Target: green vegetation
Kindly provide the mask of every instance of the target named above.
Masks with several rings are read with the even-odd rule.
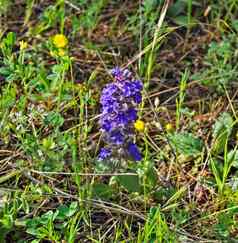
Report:
[[[0,242],[39,242],[96,242],[174,243],[199,242],[238,242],[238,94],[237,90],[238,68],[238,0],[174,0],[143,0],[139,1],[121,0],[60,0],[52,1],[20,0],[0,0]],[[116,66],[128,68],[134,76],[143,82],[143,98],[138,110],[139,120],[136,126],[136,142],[142,154],[142,160],[136,163],[129,158],[121,163],[117,161],[99,161],[98,156],[103,140],[99,124],[101,91],[104,86],[112,81],[110,70]]]

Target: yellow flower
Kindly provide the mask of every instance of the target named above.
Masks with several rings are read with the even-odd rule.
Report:
[[[66,53],[64,49],[60,48],[58,51],[58,56],[63,57],[61,56],[65,56]]]
[[[28,43],[22,40],[21,42],[20,40],[20,50],[23,50],[27,48],[28,44]]]
[[[139,131],[139,132],[143,132],[145,128],[145,123],[141,120],[137,120],[134,124],[135,129]]]
[[[67,46],[68,42],[68,40],[65,35],[61,34],[56,34],[53,38],[53,42],[56,47],[59,48],[65,48],[63,47]]]
[[[167,123],[165,126],[165,130],[168,132],[172,131],[173,129],[173,125],[171,123]]]

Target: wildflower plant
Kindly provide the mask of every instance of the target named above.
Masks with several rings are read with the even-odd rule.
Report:
[[[67,53],[67,48],[69,43],[67,37],[65,35],[61,34],[57,34],[53,36],[52,36],[50,40],[50,55],[55,58],[63,57],[67,56],[68,52]]]
[[[106,85],[102,91],[100,102],[102,107],[100,121],[99,120],[103,140],[106,145],[101,149],[98,157],[99,161],[107,161],[118,162],[130,159],[136,161],[140,161],[142,158],[141,153],[134,142],[135,138],[135,129],[134,124],[137,119],[137,106],[141,103],[142,99],[141,93],[143,86],[142,81],[133,79],[131,72],[127,69],[117,67],[110,71],[115,81]]]
[[[19,45],[20,43],[20,49],[21,51],[27,48],[28,47],[28,43],[22,40],[23,41],[20,41]]]
[[[54,45],[58,48],[65,48],[67,46],[68,42],[68,40],[66,36],[62,34],[55,34],[57,35],[53,36],[53,41]]]

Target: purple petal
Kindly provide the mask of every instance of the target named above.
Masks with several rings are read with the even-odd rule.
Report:
[[[137,147],[134,143],[131,142],[129,143],[127,148],[130,156],[136,161],[140,161],[142,158],[141,154],[140,153],[140,152]]]

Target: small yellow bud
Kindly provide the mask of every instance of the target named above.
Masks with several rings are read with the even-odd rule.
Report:
[[[169,132],[173,130],[173,125],[171,123],[167,123],[165,126],[166,131]]]
[[[236,140],[238,144],[238,130],[236,133]]]
[[[66,53],[65,50],[60,48],[58,51],[58,56],[61,56],[59,57],[65,56]]]
[[[63,48],[67,46],[68,42],[68,40],[65,35],[61,34],[55,34],[57,35],[53,36],[53,44],[58,48]]]
[[[20,50],[23,50],[27,48],[28,44],[28,43],[22,40],[21,42],[20,40]]]
[[[56,56],[54,52],[52,51],[50,51],[50,56],[55,57]]]
[[[143,132],[145,128],[145,123],[141,120],[137,120],[134,124],[135,129],[139,131],[139,132]]]

